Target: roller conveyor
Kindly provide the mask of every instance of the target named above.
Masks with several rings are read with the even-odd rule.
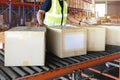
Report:
[[[65,58],[60,58],[48,52],[46,54],[46,61],[45,66],[37,66],[21,67],[5,67],[4,64],[4,53],[1,49],[0,54],[1,52],[0,57],[0,80],[10,80],[21,79],[27,76],[28,77],[32,75],[43,73],[47,71],[51,71],[56,69],[65,67],[75,65],[73,64],[78,64],[78,63],[80,64],[93,59],[97,59],[105,56],[113,54],[117,52],[120,52],[120,46],[112,46],[108,45],[107,47],[106,45],[106,51],[98,52],[89,52],[85,55],[78,56]]]

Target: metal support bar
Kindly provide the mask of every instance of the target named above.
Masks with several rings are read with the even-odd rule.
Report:
[[[117,64],[111,62],[107,62],[105,63],[107,67],[111,66],[118,67],[119,69],[120,65],[118,64]]]
[[[27,15],[31,15],[33,13],[34,9],[34,7],[30,8],[30,10],[25,14]],[[32,21],[32,17],[28,18],[31,20],[29,21]]]
[[[36,22],[36,8],[34,6],[34,22]]]
[[[31,12],[32,14],[33,9],[30,9],[27,13],[28,16]]]
[[[76,70],[78,71],[73,71],[72,76],[72,80],[81,80],[82,79],[81,70]]]
[[[100,73],[102,72],[93,68],[88,68],[89,70],[97,73],[107,77],[111,78],[115,80],[118,80],[118,78],[109,74],[105,73]]]
[[[8,10],[9,8],[10,7],[6,8],[6,9],[1,11],[0,14],[2,14]]]
[[[25,24],[25,7],[23,5],[23,12],[22,16],[23,14],[22,19],[23,19],[22,23],[23,27]]]
[[[13,12],[16,16],[18,14],[13,10],[12,9],[12,14]]]
[[[19,5],[18,10],[18,24],[20,27],[21,22],[20,19],[21,21],[20,17],[21,19],[20,15],[21,11],[20,12],[21,7]]]
[[[9,25],[11,29],[12,23],[12,6],[13,5],[9,4]]]
[[[120,58],[120,52],[116,53],[115,53],[102,57],[93,59],[79,63],[73,64],[73,65],[60,68],[55,69],[51,71],[50,69],[50,71],[46,71],[46,72],[34,75],[22,78],[19,79],[22,80],[40,80],[38,79],[45,80],[49,79],[63,75],[69,74],[70,73],[76,70],[88,68],[88,67],[93,66],[99,63],[99,64],[105,62],[110,61],[115,59]]]

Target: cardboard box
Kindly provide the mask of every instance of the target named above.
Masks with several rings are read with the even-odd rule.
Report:
[[[105,25],[101,26],[106,28],[106,44],[111,45],[115,45],[120,46],[120,26],[103,26]]]
[[[106,37],[106,29],[103,27],[96,26],[92,25],[89,25],[89,27],[85,26],[74,26],[74,27],[78,27],[85,28],[87,31],[87,51],[105,51],[105,47]],[[72,25],[66,25],[68,26],[72,26],[73,27]]]
[[[16,27],[14,28],[13,28],[7,31],[5,31],[5,66],[43,66],[45,62],[44,59],[45,61],[45,28],[43,27]]]
[[[86,54],[86,36],[87,32],[86,29],[80,28],[75,28],[67,27],[62,29],[48,28],[47,31],[47,38],[46,36],[47,44],[46,42],[47,46],[47,49],[59,57],[63,58],[66,57],[76,56]],[[63,27],[65,27],[64,25]]]
[[[106,33],[106,29],[102,27],[85,27],[87,30],[87,51],[105,51],[105,45]]]

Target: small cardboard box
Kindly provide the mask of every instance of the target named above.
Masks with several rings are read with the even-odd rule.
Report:
[[[43,66],[45,62],[44,59],[45,61],[45,27],[17,27],[13,28],[7,31],[5,31],[5,66]]]
[[[65,28],[60,29],[52,28],[48,28],[47,31],[47,38],[46,36],[47,44],[46,42],[47,46],[47,49],[59,57],[63,58],[66,57],[76,56],[86,54],[86,36],[87,32],[86,29],[81,28],[77,28],[67,27]],[[64,25],[63,27],[65,27]]]
[[[85,26],[73,26],[76,27],[85,28],[87,31],[87,51],[105,51],[105,47],[106,37],[106,29],[103,27],[101,27],[93,25],[89,25],[89,27]],[[72,26],[73,27],[72,25],[68,25],[68,26]]]
[[[106,33],[106,29],[102,27],[85,27],[87,30],[87,51],[105,51],[105,45]]]
[[[115,45],[120,46],[120,26],[105,26],[107,25],[103,26],[105,25],[101,26],[106,28],[106,44],[111,45]]]

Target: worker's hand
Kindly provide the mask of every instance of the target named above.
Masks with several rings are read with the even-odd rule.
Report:
[[[43,24],[44,21],[44,18],[43,17],[45,13],[45,11],[43,10],[39,10],[37,14],[37,18],[39,25],[40,26],[44,26],[44,22]]]
[[[43,24],[38,24],[38,27],[41,26],[45,25]]]
[[[46,25],[42,23],[43,24],[39,24],[36,26],[40,27],[44,27]]]

